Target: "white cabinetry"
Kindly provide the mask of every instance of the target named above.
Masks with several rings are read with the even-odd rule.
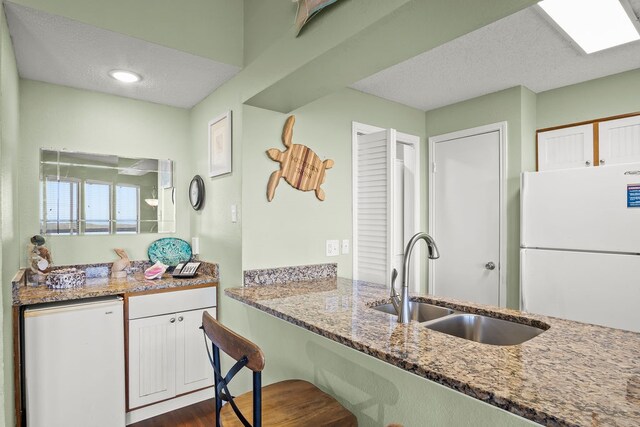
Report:
[[[175,314],[156,316],[129,321],[129,406],[133,408],[170,398],[175,396],[176,371],[175,367],[176,345],[176,333],[175,320]]]
[[[216,288],[209,287],[200,289],[186,290],[131,297],[129,301],[128,350],[128,361],[129,409],[141,407],[213,385],[212,369],[209,363],[202,333],[200,329],[202,315],[205,310],[215,317]]]
[[[585,124],[587,125],[574,126],[553,130],[539,132],[537,136],[538,140],[538,171],[560,169],[576,168],[593,166],[594,152],[593,124]]]
[[[203,332],[199,329],[202,323],[202,316],[205,310],[215,318],[216,316],[215,309],[189,311],[177,314],[176,363],[176,395],[182,394],[213,385],[213,371],[206,352]]]
[[[636,162],[640,162],[640,116],[633,116],[631,117],[605,121],[599,123],[599,133],[600,165],[606,165]]]

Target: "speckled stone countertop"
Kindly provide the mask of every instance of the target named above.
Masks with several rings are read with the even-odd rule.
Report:
[[[203,262],[194,278],[174,278],[166,272],[159,280],[148,280],[144,278],[143,271],[149,266],[148,262],[134,260],[126,278],[114,279],[109,276],[111,264],[95,264],[64,266],[55,267],[57,269],[74,267],[86,271],[87,277],[86,284],[80,287],[65,289],[50,289],[43,283],[34,283],[30,281],[30,273],[24,269],[19,270],[12,282],[12,305],[17,306],[98,297],[104,296],[129,294],[161,289],[185,287],[210,283],[218,283],[218,264]]]
[[[311,331],[460,392],[538,423],[553,426],[640,426],[640,334],[504,309],[430,297],[417,297],[413,299],[464,311],[477,313],[539,326],[549,325],[546,331],[521,345],[497,346],[482,344],[433,331],[416,322],[405,325],[396,323],[396,316],[373,310],[370,306],[388,301],[388,292],[384,287],[345,279],[328,279],[226,289],[228,296]]]

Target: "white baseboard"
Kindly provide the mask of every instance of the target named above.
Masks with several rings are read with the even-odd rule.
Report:
[[[126,425],[128,425],[150,418],[206,400],[214,397],[214,391],[213,386],[193,393],[188,394],[155,404],[131,411],[126,414]]]

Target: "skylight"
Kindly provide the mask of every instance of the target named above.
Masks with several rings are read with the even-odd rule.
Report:
[[[545,0],[538,3],[541,8],[588,54],[640,39],[640,35],[619,0]]]

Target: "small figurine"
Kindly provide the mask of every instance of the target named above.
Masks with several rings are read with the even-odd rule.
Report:
[[[124,249],[117,248],[113,251],[121,258],[113,262],[111,270],[111,274],[112,278],[127,278],[127,273],[126,269],[130,267],[130,261],[128,256]]]
[[[52,270],[52,258],[49,250],[44,246],[45,240],[43,236],[39,235],[34,235],[30,240],[31,243],[28,246],[28,261],[30,269],[35,275],[41,278]]]

